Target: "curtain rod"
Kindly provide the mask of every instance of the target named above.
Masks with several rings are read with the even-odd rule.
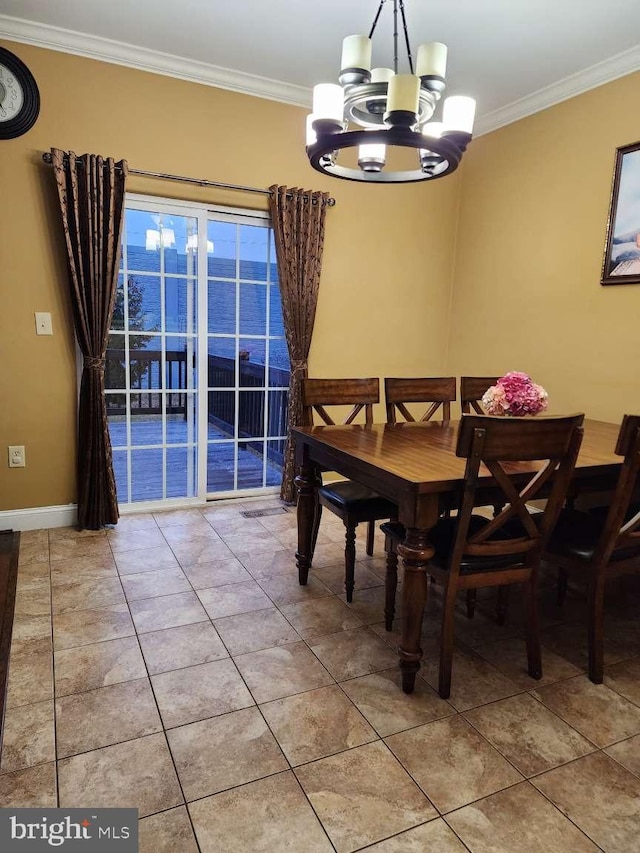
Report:
[[[271,195],[271,190],[242,185],[231,184],[171,174],[129,168],[128,173],[134,175],[165,180],[183,182],[195,184],[202,187],[213,187],[230,190],[261,194],[266,195]],[[52,156],[50,152],[46,152],[42,154],[42,161],[50,166],[52,163]],[[334,198],[330,197],[326,202],[329,207],[335,206],[336,202]],[[81,162],[81,158],[76,158]]]

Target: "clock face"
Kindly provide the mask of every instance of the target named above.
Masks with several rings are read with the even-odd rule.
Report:
[[[0,47],[0,140],[18,137],[27,132],[34,124],[39,114],[40,102],[39,92],[35,79],[25,64],[16,56],[7,50]]]
[[[20,112],[23,107],[24,101],[24,91],[13,72],[5,66],[0,63],[0,122],[8,121],[14,118]]]

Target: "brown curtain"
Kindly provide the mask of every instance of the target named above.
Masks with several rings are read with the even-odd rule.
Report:
[[[77,467],[77,490],[79,528],[98,529],[107,524],[116,524],[119,516],[104,393],[104,369],[109,330],[116,296],[127,167],[126,160],[115,164],[114,159],[88,154],[77,157],[74,153],[52,148],[52,160],[58,191],[68,259],[69,281],[76,336],[84,359],[79,401]]]
[[[325,193],[306,191],[274,185],[270,189],[270,211],[274,233],[285,331],[291,366],[288,408],[287,438],[281,494],[283,501],[291,502],[295,500],[294,478],[295,474],[294,458],[295,448],[290,429],[303,423],[303,381],[307,374],[308,357],[312,336],[317,304],[323,247],[326,211],[329,195]]]

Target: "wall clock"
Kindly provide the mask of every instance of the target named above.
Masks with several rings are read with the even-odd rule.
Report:
[[[0,47],[0,139],[10,139],[20,136],[28,131],[34,124],[38,116],[40,105],[40,98],[38,89],[35,79],[25,64],[16,56],[7,50]]]

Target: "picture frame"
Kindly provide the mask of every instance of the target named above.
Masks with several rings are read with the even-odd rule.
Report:
[[[640,141],[617,148],[607,228],[607,233],[601,278],[601,285],[640,284]]]

